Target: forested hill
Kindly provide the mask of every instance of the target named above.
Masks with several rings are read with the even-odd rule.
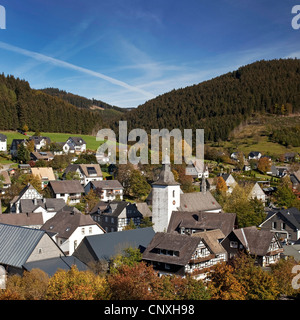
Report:
[[[300,59],[280,59],[268,61],[260,61],[241,67],[237,70],[199,84],[169,92],[147,102],[136,109],[125,114],[123,119],[128,121],[128,129],[143,128],[149,133],[152,128],[166,128],[170,130],[174,128],[189,129],[205,128],[205,141],[226,140],[232,130],[251,115],[265,113],[284,114],[300,112]]]
[[[34,131],[38,130],[41,132],[60,132],[84,134],[89,134],[96,131],[99,127],[102,127],[102,118],[99,113],[84,109],[80,109],[57,97],[54,97],[38,90],[31,89],[27,81],[18,79],[13,76],[6,76],[3,74],[0,75],[0,130],[15,130],[21,128],[26,124],[30,130]]]
[[[123,112],[124,111],[123,109],[106,103],[100,100],[93,99],[89,99],[72,93],[61,90],[57,88],[46,88],[44,89],[39,89],[45,93],[49,94],[49,95],[58,97],[80,108],[86,108],[88,109],[94,106],[99,107],[105,109],[115,109],[115,110]]]

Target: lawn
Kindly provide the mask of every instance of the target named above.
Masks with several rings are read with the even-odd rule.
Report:
[[[80,136],[86,141],[87,145],[87,149],[94,150],[96,151],[97,149],[101,144],[101,142],[97,141],[96,140],[96,136],[86,135],[71,134],[65,133],[54,133],[42,132],[41,134],[42,136],[46,136],[50,138],[52,142],[64,142],[70,137],[76,136]],[[12,140],[15,139],[27,139],[29,135],[30,136],[34,134],[34,132],[28,132],[28,136],[23,135],[19,133],[16,131],[2,131],[1,133],[7,136],[8,139],[7,144],[11,144]]]

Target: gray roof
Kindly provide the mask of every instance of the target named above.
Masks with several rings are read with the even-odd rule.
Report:
[[[80,146],[84,144],[86,144],[86,142],[80,137],[69,137],[68,141],[69,140],[72,140],[75,145]]]
[[[20,202],[20,211],[27,213],[34,212],[37,208],[41,207],[47,210],[48,211],[56,212],[60,210],[66,206],[64,199],[49,198],[46,198],[42,199],[37,199],[33,200],[29,199],[21,199]]]
[[[104,259],[109,260],[114,256],[121,253],[123,249],[130,247],[137,248],[146,248],[152,239],[155,233],[152,227],[146,228],[140,228],[136,229],[117,232],[112,232],[99,235],[86,236],[75,251],[74,254],[76,257],[76,251],[80,251],[84,247],[92,253],[96,260],[100,260]]]
[[[55,216],[48,220],[46,222],[40,229],[49,232],[56,233],[59,237],[68,239],[78,227],[83,226],[93,225],[97,224],[90,215],[85,215],[75,208],[71,211],[59,211]]]
[[[7,140],[7,136],[5,135],[0,133],[0,141],[5,142]]]
[[[176,233],[180,232],[180,229],[183,228],[192,229],[201,231],[205,230],[209,230],[220,229],[226,237],[233,229],[236,221],[236,213],[223,213],[201,212],[191,212],[173,211],[170,219],[167,232]]]
[[[296,244],[292,245],[284,245],[283,248],[284,252],[282,253],[286,256],[292,256],[299,264],[300,260],[300,244]]]
[[[233,230],[233,232],[241,242],[245,248],[247,248],[252,255],[263,256],[267,254],[268,250],[268,249],[275,234],[268,230],[260,229],[261,230],[258,229],[254,226],[250,227],[249,227],[238,229]]]
[[[62,193],[68,194],[73,193],[84,193],[84,190],[82,186],[78,180],[66,180],[62,181],[50,181],[49,183],[49,187],[50,185],[52,189],[55,194]]]
[[[188,263],[200,242],[202,238],[198,237],[193,237],[186,235],[157,232],[143,254],[143,260],[154,261],[184,266]],[[161,255],[157,253],[157,249],[161,249],[175,251],[179,252],[178,256]]]
[[[42,213],[21,213],[17,214],[13,213],[10,213],[6,214],[0,214],[0,223],[13,225],[20,226],[34,226],[34,225],[38,226],[42,226],[44,222]]]
[[[299,230],[300,230],[300,212],[297,208],[293,207],[292,208],[284,209],[277,209],[275,208],[269,211],[267,215],[266,220],[260,225],[262,225],[269,219],[273,216],[276,215],[280,217],[281,216],[287,221],[295,228]]]
[[[165,162],[163,165],[163,168],[160,173],[159,178],[158,180],[151,184],[154,185],[160,185],[164,186],[175,185],[180,185],[179,183],[175,181],[174,176],[171,170],[169,162]]]
[[[93,181],[89,182],[96,188],[105,189],[115,189],[115,188],[119,189],[123,189],[123,187],[119,181],[117,180],[104,180],[100,181]]]
[[[42,260],[29,262],[24,264],[23,266],[25,270],[30,271],[35,268],[41,269],[42,270],[47,273],[50,277],[54,275],[58,269],[66,270],[70,270],[72,265],[75,265],[79,271],[84,271],[88,269],[88,267],[81,261],[77,258],[73,256],[60,256],[62,257],[58,257]]]
[[[21,268],[26,261],[40,240],[45,234],[45,231],[17,226],[2,224],[0,224],[0,264],[4,264],[16,267]]]
[[[207,192],[197,192],[180,194],[180,207],[177,209],[180,211],[187,211],[191,212],[200,211],[221,210],[222,208],[215,198],[212,195],[209,191],[205,191]]]

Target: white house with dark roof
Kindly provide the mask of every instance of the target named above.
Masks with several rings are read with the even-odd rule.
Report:
[[[194,277],[203,279],[213,266],[218,263],[223,261],[227,261],[227,253],[220,242],[224,237],[224,235],[219,229],[202,232],[195,234],[192,236],[159,232],[155,234],[155,235],[143,254],[142,259],[149,264],[161,275],[172,275],[183,276],[190,275]]]
[[[65,202],[71,204],[75,204],[80,202],[81,197],[84,193],[84,189],[78,180],[65,180],[61,181],[50,181],[47,187],[54,198],[59,199],[64,199]]]
[[[91,181],[84,187],[85,193],[86,194],[88,194],[91,189],[96,191],[100,196],[101,201],[112,201],[117,199],[115,198],[120,198],[118,199],[123,200],[123,189],[124,189],[120,182],[117,180],[104,180],[100,181]]]
[[[29,182],[28,185],[21,191],[19,195],[14,197],[12,201],[10,203],[10,212],[15,213],[19,213],[21,212],[20,207],[20,201],[24,199],[28,199],[32,200],[37,199],[43,199],[43,197]]]
[[[29,139],[29,141],[33,141],[34,143],[34,147],[35,151],[39,151],[42,148],[46,146],[46,145],[51,143],[51,139],[49,137],[35,136],[31,136]]]
[[[74,153],[79,154],[86,151],[86,142],[80,137],[69,137],[67,141],[63,144],[63,152],[66,153]]]
[[[92,219],[90,215],[85,215],[83,214],[75,208],[71,210],[58,212],[55,216],[47,221],[40,229],[52,234],[52,237],[61,249],[66,255],[72,255],[74,251],[80,243],[85,236],[90,235],[96,235],[105,233],[104,229]]]
[[[7,136],[3,134],[0,134],[0,151],[6,152],[7,150]]]

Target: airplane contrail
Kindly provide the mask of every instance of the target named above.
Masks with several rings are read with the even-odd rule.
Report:
[[[127,89],[133,91],[138,92],[142,94],[148,98],[153,98],[154,95],[142,89],[135,87],[117,79],[110,77],[98,72],[69,63],[43,54],[37,52],[31,51],[15,46],[0,41],[0,48],[26,56],[42,62],[50,63],[56,66],[73,70],[93,76],[107,81],[111,83]]]

